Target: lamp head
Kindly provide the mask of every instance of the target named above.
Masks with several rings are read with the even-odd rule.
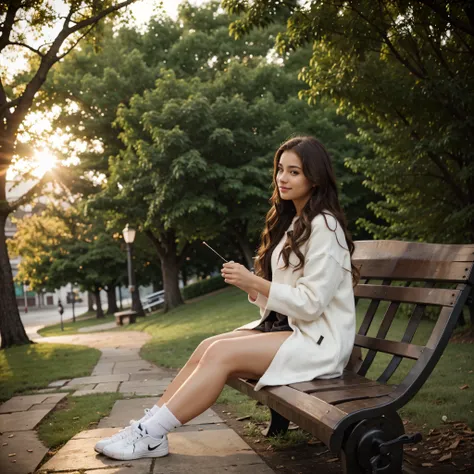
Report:
[[[129,228],[129,224],[127,223],[125,228],[122,230],[124,239],[127,244],[131,244],[134,242],[136,233],[136,230],[132,228]]]

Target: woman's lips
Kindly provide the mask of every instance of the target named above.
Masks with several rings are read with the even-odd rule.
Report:
[[[285,192],[291,189],[292,188],[279,187],[281,188],[279,188],[281,192]]]

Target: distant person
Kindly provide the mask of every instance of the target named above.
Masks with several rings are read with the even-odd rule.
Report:
[[[64,310],[63,306],[61,302],[61,299],[59,299],[58,302],[58,310],[60,315],[62,316],[64,312]]]
[[[241,264],[230,262],[223,265],[222,274],[226,282],[247,292],[249,301],[260,308],[260,319],[229,332],[208,338],[201,342],[182,369],[153,408],[146,410],[143,417],[115,435],[99,441],[94,450],[114,459],[124,460],[168,455],[167,433],[196,417],[214,404],[229,378],[241,377],[257,380],[256,392],[265,386],[283,385],[321,378],[327,379],[341,376],[351,354],[355,338],[355,304],[353,288],[358,279],[358,273],[351,261],[354,245],[347,229],[347,222],[340,205],[335,177],[329,154],[319,141],[311,137],[295,137],[283,144],[276,152],[274,162],[272,206],[267,215],[253,274]]]

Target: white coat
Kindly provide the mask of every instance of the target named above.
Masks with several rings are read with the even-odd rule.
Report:
[[[352,280],[350,255],[343,230],[332,214],[326,214],[328,225],[333,230],[328,229],[323,214],[318,214],[311,223],[312,230],[309,239],[299,248],[305,257],[304,267],[294,272],[293,269],[300,261],[294,252],[290,252],[289,267],[284,269],[283,257],[279,255],[286,240],[286,233],[272,253],[272,280],[268,298],[259,293],[256,300],[250,302],[260,307],[260,318],[234,330],[252,329],[264,321],[272,310],[287,316],[289,325],[293,330],[290,336],[283,342],[266,371],[258,381],[254,389],[256,392],[265,386],[284,385],[321,378],[326,379],[340,376],[350,357],[355,339],[355,304]],[[295,216],[287,231],[291,231],[298,216]]]

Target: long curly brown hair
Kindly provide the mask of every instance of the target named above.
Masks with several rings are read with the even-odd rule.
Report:
[[[290,252],[294,252],[300,261],[293,271],[303,267],[305,259],[299,248],[307,241],[311,233],[311,222],[316,215],[323,214],[327,226],[330,230],[335,231],[329,227],[324,211],[329,211],[337,220],[343,230],[351,257],[354,251],[354,244],[347,228],[347,220],[340,205],[335,175],[329,154],[323,145],[316,138],[309,136],[297,136],[287,141],[279,147],[274,158],[273,184],[274,190],[269,202],[273,205],[266,215],[265,227],[261,235],[261,242],[255,261],[255,274],[271,281],[272,277],[271,264],[271,254],[281,240],[296,214],[296,209],[292,200],[281,200],[276,179],[281,156],[284,151],[291,150],[298,155],[301,160],[304,176],[315,186],[311,196],[302,210],[300,217],[295,223],[292,231],[288,232],[286,241],[281,253],[286,269],[289,265]],[[351,262],[352,278],[354,287],[358,283],[360,276],[359,269]]]

